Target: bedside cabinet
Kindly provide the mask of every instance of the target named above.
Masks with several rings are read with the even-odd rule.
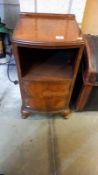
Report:
[[[63,114],[66,117],[70,112],[69,104],[74,85],[80,63],[82,54],[84,47],[84,41],[80,30],[76,22],[74,15],[44,14],[31,14],[25,13],[27,14],[20,14],[20,18],[17,25],[13,35],[13,49],[16,61],[17,69],[19,78],[20,88],[22,100],[22,106],[21,110],[22,116],[24,119],[34,112],[59,113]]]

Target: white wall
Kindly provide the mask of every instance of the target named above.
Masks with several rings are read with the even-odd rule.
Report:
[[[76,16],[78,23],[81,23],[82,21],[84,11],[85,7],[86,0],[20,0],[20,11],[23,12],[33,12],[37,11],[35,12],[52,13],[72,13],[76,14]]]
[[[19,0],[0,0],[0,5],[1,3],[6,4],[15,4],[19,3]]]
[[[19,10],[20,12],[19,0],[0,0],[0,16],[2,19],[2,21],[6,23],[8,28],[14,28],[15,24],[16,26],[16,21],[18,20]]]
[[[55,13],[72,13],[76,14],[76,16],[78,23],[80,23],[82,22],[83,14],[85,6],[85,4],[86,0],[0,0],[0,16],[5,23],[6,23],[9,28],[14,28],[16,24],[19,14],[20,10],[22,12],[32,12]],[[20,3],[20,8],[19,5],[19,1]]]

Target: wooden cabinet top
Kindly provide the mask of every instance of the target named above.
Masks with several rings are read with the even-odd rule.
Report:
[[[35,46],[64,46],[69,45],[67,46],[74,45],[79,45],[84,44],[83,38],[80,30],[75,19],[75,16],[73,15],[52,14],[42,14],[36,13],[38,14],[32,13],[28,13],[24,14],[20,14],[20,18],[18,22],[15,30],[13,36],[13,42],[21,44],[27,44]]]

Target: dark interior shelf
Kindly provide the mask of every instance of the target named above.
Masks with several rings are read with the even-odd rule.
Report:
[[[74,72],[74,66],[75,60],[77,53],[78,50],[76,49],[35,49],[19,47],[18,50],[19,50],[20,60],[21,72],[21,76],[22,80],[42,81],[63,81],[67,79],[70,80],[72,80]]]
[[[57,65],[51,65],[43,63],[44,64],[36,65],[32,65],[29,70],[27,74],[21,79],[25,80],[40,81],[64,81],[65,79],[69,79],[71,80],[73,75],[72,71],[72,67],[69,65],[65,65],[61,66]]]

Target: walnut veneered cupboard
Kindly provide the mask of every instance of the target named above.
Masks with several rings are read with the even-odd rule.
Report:
[[[20,14],[20,18],[17,25],[13,35],[13,49],[16,61],[17,68],[18,72],[20,86],[22,101],[22,106],[21,110],[23,118],[25,118],[34,112],[60,113],[64,114],[65,117],[70,111],[69,104],[73,88],[77,74],[81,59],[82,54],[84,47],[84,41],[80,30],[76,22],[74,15],[44,14],[24,13],[26,14]]]

